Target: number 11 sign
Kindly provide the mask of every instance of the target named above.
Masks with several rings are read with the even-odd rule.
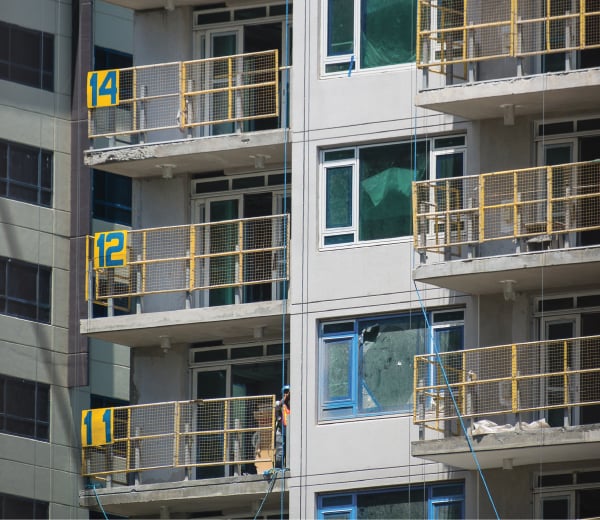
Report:
[[[82,410],[81,437],[82,446],[86,447],[91,446],[97,446],[114,443],[113,428],[113,418],[114,414],[112,408],[100,408],[98,409]]]

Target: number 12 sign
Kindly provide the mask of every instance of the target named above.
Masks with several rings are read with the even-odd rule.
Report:
[[[101,232],[94,234],[94,269],[105,268],[124,267],[127,263],[127,230],[117,230],[119,231]]]
[[[88,72],[87,81],[87,104],[88,108],[112,106],[119,104],[119,70],[115,69],[113,70],[105,70]]]
[[[97,446],[114,443],[113,426],[113,418],[114,414],[112,408],[100,408],[96,409],[82,410],[81,437],[82,447]]]

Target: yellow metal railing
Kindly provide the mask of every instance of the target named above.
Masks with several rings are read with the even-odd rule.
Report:
[[[100,233],[88,240],[88,285],[85,298],[102,301],[112,298],[121,298],[179,291],[189,292],[212,289],[235,288],[257,284],[281,282],[288,279],[289,256],[286,251],[289,241],[289,218],[285,214],[180,226]]]
[[[275,395],[262,396],[184,401],[90,410],[82,411],[82,476],[103,479],[110,476],[113,482],[126,483],[128,473],[165,468],[183,468],[189,472],[192,468],[252,464],[259,470],[273,468],[275,452]]]
[[[445,74],[447,65],[469,63],[497,58],[518,57],[590,49],[600,47],[600,8],[597,4],[583,1],[547,0],[501,0],[494,2],[485,2],[481,0],[419,0],[417,15],[417,67]]]
[[[444,431],[443,422],[458,418],[458,411],[463,419],[480,418],[503,414],[515,414],[556,409],[567,409],[600,403],[600,335],[560,340],[544,341],[472,349],[445,353],[415,356],[414,379],[414,422],[439,431]]]
[[[238,122],[279,116],[280,107],[278,50],[273,50],[215,58],[141,66],[111,71],[95,71],[90,73],[88,79],[88,134],[90,138],[126,136],[148,132],[169,129],[185,130],[198,126]]]
[[[413,224],[415,249],[420,252],[429,251],[440,251],[452,246],[471,245],[495,240],[566,236],[570,233],[600,229],[600,162],[591,161],[482,174],[475,176],[458,177],[413,183]]]

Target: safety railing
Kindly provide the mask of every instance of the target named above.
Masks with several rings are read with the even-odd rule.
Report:
[[[414,368],[414,423],[439,431],[445,431],[445,422],[459,418],[468,419],[483,418],[498,415],[563,409],[566,415],[576,407],[600,404],[600,335],[576,338],[515,344],[458,351],[416,356]],[[578,422],[571,413],[571,422]]]
[[[456,247],[506,239],[534,239],[554,241],[557,248],[571,246],[569,234],[600,229],[600,162],[592,161],[488,173],[479,175],[413,182],[413,224],[415,249],[422,253],[428,251],[441,252]]]
[[[88,280],[86,296],[88,300],[103,301],[182,291],[190,294],[197,291],[230,288],[240,288],[253,285],[287,281],[289,276],[287,247],[289,243],[288,214],[189,225],[135,230],[121,230],[99,233],[88,239]]]
[[[275,395],[169,402],[131,406],[86,410],[82,412],[81,434],[82,450],[82,476],[105,480],[114,483],[126,484],[141,480],[139,473],[150,470],[181,468],[181,480],[192,477],[192,468],[217,467],[230,468],[229,474],[241,474],[244,465],[253,465],[256,471],[273,468],[275,453]],[[173,472],[167,472],[165,478],[173,479]]]
[[[88,77],[88,134],[90,138],[127,138],[133,135],[142,136],[146,133],[160,130],[177,129],[184,131],[200,126],[234,123],[278,116],[280,111],[278,50],[234,55],[226,57],[140,66],[130,68],[89,72]]]
[[[561,0],[500,0],[492,3],[479,0],[419,0],[417,15],[417,66],[433,72],[447,73],[447,65],[466,64],[500,58],[522,58],[528,56],[585,50],[600,47],[600,8],[599,4],[582,1],[573,2]]]

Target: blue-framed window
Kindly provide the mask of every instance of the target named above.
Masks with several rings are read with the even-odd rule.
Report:
[[[415,26],[417,0],[328,0],[325,4],[326,13],[325,44],[325,60],[324,69],[326,73],[346,72],[356,70],[390,66],[414,62],[416,57],[415,46],[416,39]]]
[[[388,413],[406,413],[412,411],[413,387],[413,361],[415,355],[433,352],[436,347],[443,352],[463,349],[464,310],[460,309],[430,312],[426,320],[421,310],[397,315],[359,318],[333,322],[321,322],[320,327],[319,360],[319,383],[320,419],[327,420]]]
[[[131,178],[98,170],[93,170],[93,218],[99,219],[108,222],[131,226],[132,218],[132,183]]]
[[[448,482],[441,484],[422,484],[390,489],[366,490],[357,491],[341,494],[325,494],[317,497],[318,520],[331,520],[335,519],[354,520],[377,518],[445,520],[459,520],[464,518],[464,482]]]
[[[0,518],[6,518],[43,519],[49,519],[49,503],[44,501],[37,500],[26,497],[18,496],[2,493],[0,493]]]

